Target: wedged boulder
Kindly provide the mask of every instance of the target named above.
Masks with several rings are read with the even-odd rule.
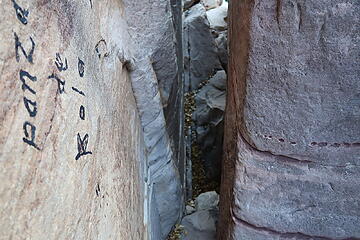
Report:
[[[228,8],[228,4],[227,2],[223,2],[221,6],[210,10],[206,12],[206,15],[208,20],[210,24],[210,28],[222,31],[227,29],[227,24]]]
[[[186,88],[190,88],[191,91],[199,88],[200,83],[206,81],[218,70],[222,69],[219,59],[214,38],[212,35],[206,15],[206,10],[202,4],[196,4],[184,13],[184,41],[183,46],[185,62],[184,63],[186,84]]]
[[[219,179],[220,175],[222,151],[223,137],[223,117],[225,109],[226,95],[226,74],[224,70],[220,70],[214,75],[205,86],[201,88],[195,98],[196,108],[193,114],[193,121],[195,122],[197,135],[196,140],[201,149],[204,161],[205,171],[208,178],[213,179]]]
[[[201,240],[215,240],[216,236],[216,227],[218,215],[218,210],[201,210],[194,213],[190,215],[185,216],[180,224],[185,228],[181,237],[182,240],[192,240],[196,239]]]
[[[218,205],[219,201],[219,195],[214,191],[210,191],[212,192],[208,192],[200,194],[195,200],[195,203],[196,211],[207,210],[212,209],[216,209]]]
[[[183,229],[181,237],[182,240],[191,240],[195,239],[206,240],[215,240],[216,234],[216,227],[218,219],[218,211],[219,195],[214,191],[201,193],[195,200],[195,208],[188,205],[186,209],[189,209],[189,214],[182,219],[181,224]]]
[[[360,239],[360,204],[359,197],[360,155],[359,94],[360,84],[359,80],[360,68],[357,62],[359,54],[359,28],[354,27],[359,19],[360,5],[356,2],[332,0],[304,1],[230,1],[230,33],[229,38],[230,48],[228,92],[224,146],[225,158],[223,163],[222,184],[220,204],[220,224],[218,228],[218,239]]]

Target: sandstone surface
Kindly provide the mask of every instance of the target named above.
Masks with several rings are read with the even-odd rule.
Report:
[[[0,221],[1,239],[120,239],[147,239],[146,195],[146,153],[140,119],[129,76],[132,68],[132,47],[121,1],[27,1],[16,0],[0,2],[0,34],[2,42],[0,46],[0,126],[0,182]]]
[[[220,215],[220,222],[218,234],[219,239],[360,239],[360,212],[359,192],[360,159],[359,90],[360,90],[358,57],[360,53],[359,47],[359,15],[360,5],[358,1],[325,0],[313,1],[230,1],[230,12],[229,49],[230,47],[228,93],[225,123],[225,136]]]
[[[129,0],[81,1],[14,0],[1,2],[0,33],[2,43],[0,47],[1,98],[0,160],[2,164],[0,175],[1,230],[3,238],[30,239],[119,239],[165,239],[174,224],[179,220],[183,206],[184,169],[182,133],[182,95],[181,3],[173,0],[161,1]]]

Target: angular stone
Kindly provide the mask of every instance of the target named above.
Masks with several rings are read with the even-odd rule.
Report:
[[[222,31],[227,29],[227,24],[228,8],[228,4],[227,2],[223,2],[223,3],[220,7],[207,11],[206,14],[208,20],[210,24],[210,28]]]
[[[196,211],[205,210],[216,209],[218,205],[219,201],[219,195],[214,191],[210,191],[212,192],[208,192],[200,194],[195,200]]]
[[[227,72],[228,66],[228,46],[227,42],[228,35],[227,31],[222,31],[224,32],[220,32],[218,36],[215,40],[216,45],[218,50],[218,54],[220,62],[224,70]]]
[[[193,114],[193,119],[196,125],[196,132],[197,134],[196,141],[200,147],[203,156],[205,168],[205,172],[208,178],[213,179],[219,179],[220,175],[222,151],[223,139],[223,117],[225,108],[226,96],[226,74],[224,70],[220,70],[212,77],[211,77],[208,84],[201,88],[195,98],[196,104],[196,109]]]
[[[204,7],[200,4],[197,4],[184,13],[184,44],[183,48],[184,52],[185,78],[186,89],[190,88],[192,90],[197,89],[201,83],[207,80],[218,70],[222,69],[219,59],[214,39],[210,30],[208,21],[206,18],[206,12]]]
[[[185,211],[186,215],[189,215],[195,212],[197,210],[193,207],[188,205],[186,207],[186,213]]]
[[[215,240],[216,232],[216,227],[218,215],[218,210],[201,210],[203,211],[198,211],[190,215],[185,216],[180,224],[184,227],[184,232],[181,238],[183,240],[191,240],[195,239],[202,240]]]

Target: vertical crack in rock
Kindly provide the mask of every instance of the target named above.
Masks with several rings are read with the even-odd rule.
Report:
[[[215,239],[215,224],[218,216],[217,203],[202,209],[196,207],[206,199],[208,205],[210,200],[218,198],[218,194],[213,190],[219,191],[223,138],[223,115],[225,110],[227,67],[227,1],[215,0],[202,0],[197,3],[191,2],[186,2],[184,14],[183,47],[184,54],[185,102],[185,131],[187,142],[188,171],[191,171],[190,177],[192,186],[187,188],[189,195],[184,217],[181,223],[182,233],[179,239],[190,239],[201,238],[210,240]]]

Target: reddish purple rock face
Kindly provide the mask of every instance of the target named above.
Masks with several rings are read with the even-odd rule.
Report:
[[[309,1],[275,1],[245,0],[230,2],[230,24],[229,41],[230,49],[228,94],[225,124],[225,159],[223,165],[220,224],[218,228],[219,239],[360,239],[360,188],[359,184],[360,170],[360,68],[358,64],[359,48],[359,15],[360,5],[358,1],[325,0]]]

